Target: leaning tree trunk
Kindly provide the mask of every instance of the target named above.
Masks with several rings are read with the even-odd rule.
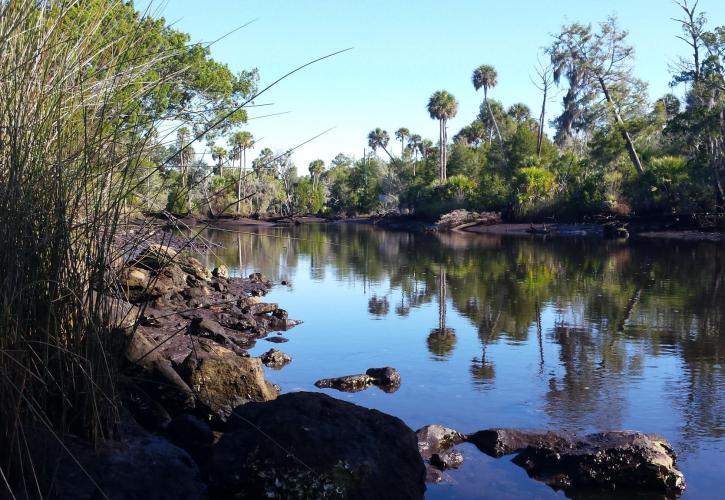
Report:
[[[620,133],[625,142],[628,153],[631,161],[640,176],[645,173],[630,135],[626,128],[625,124],[618,111],[606,85],[603,78],[599,76],[598,80],[610,108],[615,118],[617,124],[620,130]]]
[[[484,97],[489,114],[495,129],[504,163],[507,163],[505,149],[503,140],[496,120],[489,102],[487,98],[487,93],[484,88]]]

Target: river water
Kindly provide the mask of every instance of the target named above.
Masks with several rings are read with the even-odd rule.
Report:
[[[585,432],[626,428],[666,436],[678,451],[678,464],[688,483],[685,498],[723,498],[721,487],[725,466],[725,249],[719,244],[659,240],[622,242],[567,238],[522,238],[480,235],[425,234],[385,231],[371,226],[342,224],[250,229],[236,232],[206,230],[205,238],[225,245],[202,256],[208,266],[226,264],[235,276],[260,271],[275,282],[290,280],[291,286],[276,286],[265,300],[275,302],[305,323],[285,333],[289,343],[258,342],[253,355],[275,347],[291,354],[294,362],[279,371],[268,370],[268,378],[286,391],[317,391],[313,384],[318,379],[364,372],[368,367],[393,366],[402,373],[402,388],[390,395],[375,388],[353,394],[324,390],[333,396],[400,417],[413,429],[435,422],[465,432],[494,427],[546,428]],[[485,456],[470,445],[461,446],[466,461],[446,485],[428,485],[427,498],[551,498],[564,496],[534,481],[505,457],[497,460]]]

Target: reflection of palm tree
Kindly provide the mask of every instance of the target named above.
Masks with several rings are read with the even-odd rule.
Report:
[[[491,308],[489,305],[486,317],[481,324],[481,330],[485,330],[486,333],[482,340],[482,352],[480,360],[474,357],[470,371],[476,383],[485,384],[495,379],[495,369],[494,365],[491,361],[486,359],[486,352],[489,341],[495,330],[501,315],[501,308],[497,308],[497,313],[494,319]]]
[[[446,327],[446,301],[447,295],[446,270],[442,268],[438,278],[438,283],[439,287],[438,294],[438,311],[439,321],[438,328],[431,330],[427,340],[429,351],[434,355],[432,359],[443,360],[453,351],[456,341],[455,329]]]

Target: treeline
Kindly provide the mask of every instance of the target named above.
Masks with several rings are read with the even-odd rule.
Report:
[[[483,100],[477,118],[448,138],[447,121],[457,115],[458,104],[454,96],[444,90],[433,93],[427,107],[431,118],[439,121],[440,133],[433,142],[402,127],[392,135],[377,127],[367,137],[372,154],[358,160],[340,153],[326,166],[320,159],[309,166],[309,174],[298,175],[288,152],[277,155],[265,148],[247,172],[243,159],[253,140],[231,136],[229,151],[212,145],[216,166],[200,164],[195,175],[203,177],[213,168],[220,174],[225,163],[237,168],[209,178],[207,186],[195,190],[196,203],[180,204],[177,197],[169,197],[169,210],[195,209],[202,213],[281,214],[311,213],[349,215],[400,211],[432,216],[454,208],[500,210],[511,218],[541,217],[580,218],[589,214],[667,214],[723,211],[724,197],[722,176],[725,165],[725,27],[710,28],[704,14],[682,0],[679,33],[672,33],[685,42],[691,55],[678,60],[672,72],[671,87],[684,89],[682,100],[671,93],[650,101],[646,83],[635,77],[634,51],[625,32],[613,17],[595,26],[578,23],[563,26],[540,57],[532,81],[542,94],[535,111],[523,103],[504,104],[493,97],[497,84],[496,68],[483,64],[472,72],[472,91],[482,90]],[[561,96],[561,114],[549,117],[548,106]],[[555,132],[551,138],[544,132],[548,123]]]

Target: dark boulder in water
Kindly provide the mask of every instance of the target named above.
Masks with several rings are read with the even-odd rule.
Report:
[[[214,448],[209,463],[209,478],[210,492],[213,498],[330,498],[363,499],[422,499],[425,489],[425,468],[418,452],[415,435],[400,419],[375,410],[368,409],[318,393],[297,392],[283,395],[271,402],[246,404],[234,410],[226,425],[226,431]]]

